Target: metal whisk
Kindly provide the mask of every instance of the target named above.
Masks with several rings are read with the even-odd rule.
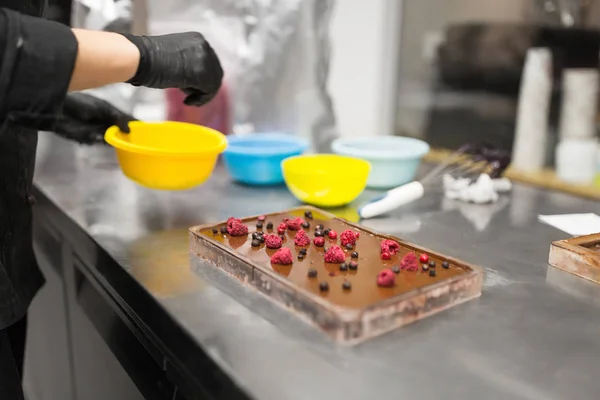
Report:
[[[367,203],[358,210],[362,219],[375,217],[407,204],[420,198],[424,195],[426,189],[430,190],[442,187],[442,180],[445,175],[450,175],[454,178],[465,178],[474,181],[480,174],[487,173],[492,178],[497,178],[501,176],[510,163],[510,154],[487,144],[483,143],[476,145],[468,144],[453,153],[444,161],[428,173],[420,180],[411,182],[393,189]]]

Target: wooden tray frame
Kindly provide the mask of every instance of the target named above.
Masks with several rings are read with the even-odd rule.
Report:
[[[300,211],[312,211],[342,222],[366,234],[372,234],[382,239],[392,239],[416,252],[426,252],[435,257],[446,259],[451,263],[465,269],[466,273],[387,299],[358,310],[338,306],[307,290],[296,286],[290,281],[271,269],[254,262],[219,242],[199,232],[204,229],[209,229],[225,223],[203,225],[190,228],[190,252],[196,256],[236,278],[241,282],[254,288],[273,301],[290,310],[303,319],[319,327],[336,342],[345,345],[352,345],[408,324],[480,296],[483,284],[483,269],[391,236],[378,233],[347,221],[314,207],[305,206],[275,213],[270,215]],[[243,220],[256,218],[256,216],[244,218]]]
[[[553,242],[550,248],[549,257],[549,264],[554,267],[558,268],[598,284],[600,284],[600,252],[590,249],[591,246],[600,243],[600,234],[592,234],[559,241]]]

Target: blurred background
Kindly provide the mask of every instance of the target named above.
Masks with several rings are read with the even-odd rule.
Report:
[[[507,151],[513,151],[517,122],[521,83],[528,49],[542,48],[551,52],[551,69],[547,111],[542,104],[538,111],[547,114],[547,125],[543,127],[543,142],[525,140],[524,147],[534,147],[534,152],[542,154],[543,163],[525,168],[515,178],[537,183],[564,181],[566,190],[583,191],[569,185],[586,186],[585,193],[596,192],[594,181],[587,178],[570,180],[566,174],[553,174],[559,142],[565,71],[592,73],[591,81],[597,97],[597,73],[600,36],[600,2],[592,0],[514,0],[507,2],[488,0],[374,0],[370,1],[296,0],[287,2],[227,0],[180,0],[166,2],[155,0],[52,0],[51,17],[78,27],[155,34],[197,29],[206,36],[220,55],[226,70],[225,85],[216,100],[200,109],[182,106],[179,92],[135,89],[125,85],[114,85],[94,92],[144,120],[178,120],[210,126],[225,133],[286,132],[310,138],[315,150],[328,152],[331,141],[340,136],[400,135],[424,139],[434,149],[429,157],[440,158],[439,149],[454,150],[466,143],[482,141]],[[593,99],[594,117],[584,116],[594,131],[593,138],[585,137],[587,146],[596,146],[596,103]]]

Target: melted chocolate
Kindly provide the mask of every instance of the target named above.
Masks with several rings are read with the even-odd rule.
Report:
[[[269,258],[278,250],[266,248],[263,243],[258,247],[251,247],[252,235],[257,219],[244,219],[243,222],[250,228],[250,235],[239,237],[232,237],[228,235],[212,235],[212,226],[201,230],[202,234],[231,248],[255,262],[262,269],[270,269],[286,277],[296,285],[325,298],[332,303],[340,306],[352,308],[362,308],[392,297],[468,272],[468,270],[450,263],[448,268],[438,268],[434,277],[420,268],[417,272],[403,271],[395,275],[395,285],[391,287],[379,287],[376,280],[378,273],[384,269],[398,266],[403,256],[412,250],[401,245],[400,251],[388,260],[382,260],[380,256],[380,243],[383,238],[361,229],[352,227],[340,220],[330,220],[317,212],[313,212],[313,225],[322,224],[326,228],[335,230],[338,234],[338,239],[325,238],[325,248],[335,244],[339,245],[339,236],[344,230],[349,229],[360,232],[360,237],[352,250],[344,249],[347,263],[354,260],[359,264],[357,269],[340,270],[340,263],[331,264],[325,263],[323,258],[324,248],[315,246],[312,242],[315,233],[307,229],[307,234],[311,239],[311,245],[304,247],[294,246],[295,231],[286,230],[283,246],[291,250],[294,261],[292,265],[272,265]],[[266,221],[278,226],[285,218],[304,217],[304,212],[300,210],[291,214],[287,213],[267,215]],[[312,268],[317,271],[319,279],[310,278],[307,271]],[[326,281],[329,286],[329,291],[320,291],[318,285]],[[343,283],[346,279],[350,283],[353,290],[343,290]],[[429,255],[429,260],[440,264],[445,260]],[[297,256],[303,248],[307,249],[305,258],[299,260]],[[355,251],[359,253],[358,258],[352,259],[351,254]],[[417,259],[422,255],[416,252]]]

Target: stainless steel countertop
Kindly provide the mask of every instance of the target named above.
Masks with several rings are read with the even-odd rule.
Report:
[[[339,348],[311,327],[223,275],[188,259],[187,227],[222,220],[232,215],[243,216],[281,210],[298,205],[285,188],[252,188],[233,184],[220,166],[210,181],[195,190],[179,193],[156,192],[140,188],[122,176],[113,159],[103,163],[89,155],[102,151],[80,148],[47,135],[43,139],[34,183],[42,192],[91,236],[163,306],[176,322],[185,328],[193,338],[250,396],[259,399],[356,399],[379,398],[461,399],[596,399],[600,390],[600,309],[600,289],[546,266],[551,241],[568,237],[564,233],[537,222],[538,214],[600,212],[600,203],[519,185],[498,203],[490,206],[463,205],[443,200],[440,193],[427,194],[424,199],[389,218],[369,221],[365,225],[484,267],[486,274],[484,292],[480,298],[353,348]],[[352,208],[336,211],[345,216],[352,215]]]

